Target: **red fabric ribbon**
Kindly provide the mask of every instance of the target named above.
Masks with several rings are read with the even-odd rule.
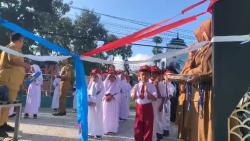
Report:
[[[198,17],[206,13],[207,12],[202,12],[202,13],[186,18],[173,23],[167,25],[157,29],[153,31],[147,33],[143,35],[133,39],[132,41],[127,44],[129,44],[136,41],[146,38],[150,37],[155,35],[169,30],[183,25],[194,21],[198,18],[196,17]]]
[[[150,31],[154,30],[159,27],[163,25],[165,23],[170,21],[176,17],[173,17],[158,23],[150,26],[134,33],[125,37],[121,38],[118,40],[114,41],[99,48],[93,49],[92,51],[82,54],[85,56],[91,56],[95,54],[99,53],[103,51],[102,49],[105,48],[109,48],[115,46],[119,46],[119,44],[123,44],[130,40],[134,37],[142,35]]]
[[[212,9],[215,3],[216,3],[220,0],[210,0],[210,3],[208,7],[207,11],[211,13],[213,12],[213,9]]]
[[[202,13],[186,18],[170,24],[164,26],[157,29],[141,35],[135,36],[130,35],[123,38],[123,40],[117,40],[111,43],[105,45],[99,48],[97,48],[91,51],[84,54],[82,55],[87,56],[89,56],[102,52],[111,50],[116,49],[118,48],[132,43],[155,35],[172,29],[183,25],[194,21],[200,16],[206,13],[207,12],[202,12]]]
[[[181,13],[183,14],[195,8],[196,7],[197,7],[202,4],[206,2],[208,0],[203,0],[199,2],[190,6],[183,10],[182,11]]]

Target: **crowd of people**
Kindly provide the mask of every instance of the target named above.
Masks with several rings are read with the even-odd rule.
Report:
[[[112,64],[106,71],[97,69],[93,69],[90,74],[87,87],[88,105],[88,134],[100,140],[104,134],[113,135],[117,133],[119,129],[119,121],[128,119],[131,100],[135,103],[135,111],[136,113],[134,127],[134,137],[136,141],[160,141],[165,136],[171,135],[170,123],[175,122],[178,127],[178,138],[187,141],[212,141],[212,98],[211,83],[212,70],[211,55],[212,53],[211,44],[207,44],[198,51],[189,52],[189,57],[182,70],[178,75],[173,67],[169,67],[161,71],[157,66],[141,65],[137,75],[138,83],[134,85],[130,84],[131,77],[125,71],[117,71]],[[18,57],[2,52],[0,59],[0,85],[5,85],[8,89],[9,102],[16,101],[17,94],[23,82],[26,72],[31,70],[32,74],[30,80],[25,108],[24,107],[25,119],[31,115],[36,119],[39,110],[41,99],[41,87],[43,83],[42,73],[40,68],[37,64],[31,65],[25,63],[23,57]],[[60,72],[55,78],[53,83],[54,89],[53,101],[51,106],[55,111],[54,116],[66,116],[65,98],[71,86],[72,74],[69,63],[65,60]],[[210,41],[211,37],[211,20],[207,20],[194,32],[198,42],[206,41]],[[7,124],[9,112],[9,108],[2,108],[0,115],[0,136],[7,136],[6,132],[13,131],[15,129]],[[22,48],[24,39],[21,34],[16,33],[11,36],[11,42],[8,47],[20,52]],[[74,108],[76,111],[76,94],[74,89]],[[188,76],[188,81],[185,76]]]
[[[156,66],[149,67],[147,66],[142,66],[138,73],[138,79],[139,83],[134,86],[130,84],[131,77],[124,71],[117,71],[112,64],[105,72],[98,69],[93,69],[90,74],[87,89],[89,114],[88,115],[88,131],[89,136],[93,136],[99,140],[104,134],[113,135],[118,132],[120,122],[128,119],[130,111],[130,101],[131,97],[136,102],[135,138],[137,140],[158,140],[162,139],[164,135],[169,136],[170,120],[170,100],[176,90],[176,88],[168,79],[167,75],[174,73],[170,70],[162,71]],[[10,102],[16,101],[16,98],[21,86],[25,84],[28,88],[24,110],[24,118],[28,118],[32,115],[35,120],[38,115],[41,102],[41,93],[43,82],[43,73],[38,64],[31,65],[24,62],[24,58],[15,56],[2,52],[0,60],[0,85],[7,86],[8,90],[8,97]],[[66,116],[66,109],[65,105],[66,97],[72,87],[71,65],[66,61],[62,61],[61,71],[56,75],[53,83],[54,91],[51,107],[54,111],[53,116]],[[8,136],[7,132],[13,132],[14,128],[7,124],[10,113],[13,113],[13,108],[2,108],[0,115],[0,134],[2,138]],[[23,36],[17,33],[16,33],[11,36],[11,42],[8,47],[17,51],[21,52],[24,40]],[[76,97],[75,89],[73,89],[74,100],[73,105],[73,109],[76,110]],[[26,73],[31,73],[27,80],[24,80]]]

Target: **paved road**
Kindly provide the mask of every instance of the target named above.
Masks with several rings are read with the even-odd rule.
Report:
[[[47,109],[42,109],[40,115],[39,113],[38,119],[31,119],[33,118],[27,119],[21,119],[20,132],[20,137],[19,141],[79,141],[79,137],[78,132],[76,128],[76,114],[74,113],[68,113],[67,116],[59,117],[54,117],[51,115],[51,111]],[[118,134],[114,136],[104,136],[102,140],[105,141],[133,141],[133,128],[134,116],[134,112],[131,112],[131,114],[128,120],[120,122],[120,128]],[[172,133],[170,137],[164,139],[163,141],[178,141],[175,139],[177,129],[173,124],[171,130]],[[4,141],[8,141],[11,139],[10,138],[4,140]],[[94,139],[89,139],[90,141],[94,141]],[[12,126],[15,123],[11,122]]]

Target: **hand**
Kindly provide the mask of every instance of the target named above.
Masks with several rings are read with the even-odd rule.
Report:
[[[191,77],[187,82],[193,83],[199,79],[200,77],[200,75],[199,74],[195,74],[191,76]]]
[[[134,89],[133,89],[131,93],[131,97],[134,101],[135,100],[137,99],[137,95]]]
[[[105,98],[106,101],[109,102],[112,100],[113,96],[110,94],[108,95],[106,95]]]
[[[148,91],[147,96],[147,98],[153,101],[157,100],[157,98],[150,93]]]
[[[145,83],[144,92],[148,93],[148,88],[146,84]]]

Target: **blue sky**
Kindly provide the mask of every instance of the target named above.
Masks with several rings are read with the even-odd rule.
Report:
[[[111,15],[141,21],[148,23],[156,23],[158,22],[174,16],[182,10],[190,5],[200,1],[201,0],[63,0],[68,3],[68,2],[73,1],[73,5],[82,8],[93,10],[97,12]],[[117,34],[121,37],[132,33],[136,31],[136,29],[140,29],[144,27],[139,25],[129,23],[101,16],[101,21],[107,29]],[[172,30],[175,32],[179,32],[189,36],[193,36],[192,31],[199,26],[202,21],[210,17],[210,14],[207,14],[199,18],[195,22],[180,27],[180,30]],[[139,46],[133,46],[133,55],[143,54],[150,56],[152,55],[152,48]],[[198,13],[203,11],[208,7],[208,2],[197,8],[191,12],[187,13],[184,17]],[[73,18],[79,14],[80,10],[71,10],[68,15]],[[176,35],[172,35],[167,37],[162,44],[162,46],[166,46],[167,42]],[[152,44],[151,39],[147,39],[139,43],[148,44]],[[127,28],[118,28],[119,25]],[[193,42],[189,40],[188,43]]]

